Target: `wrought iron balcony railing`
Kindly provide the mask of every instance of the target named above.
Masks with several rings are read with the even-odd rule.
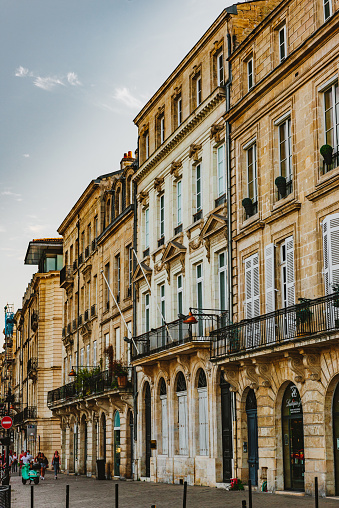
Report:
[[[211,359],[219,359],[234,354],[244,353],[253,350],[266,349],[298,339],[312,338],[316,336],[339,330],[339,294],[335,293],[327,296],[312,300],[303,300],[296,305],[284,308],[271,313],[260,316],[214,330],[211,334]]]
[[[228,311],[220,311],[191,309],[198,323],[190,325],[183,323],[183,319],[178,319],[174,321],[145,333],[134,338],[134,340],[138,348],[139,354],[133,346],[132,356],[134,360],[140,358],[146,357],[155,353],[165,350],[170,349],[185,343],[194,342],[209,342],[211,332],[228,322]]]
[[[215,208],[216,208],[221,205],[225,203],[226,201],[226,194],[224,194],[215,199]]]
[[[73,283],[74,278],[73,277],[73,272],[76,268],[76,265],[74,269],[74,265],[73,263],[73,267],[70,265],[65,265],[60,271],[60,287],[64,287],[68,285]]]
[[[177,235],[183,231],[183,225],[182,223],[180,224],[174,228],[174,235]]]
[[[27,366],[27,372],[29,375],[29,373],[37,370],[38,366],[38,358],[34,357],[28,359]]]
[[[77,260],[74,260],[73,263],[72,268],[73,266],[73,271],[76,271],[77,269],[78,264],[77,266]]]
[[[201,219],[202,219],[203,215],[203,211],[201,208],[200,210],[196,212],[193,216],[194,223],[195,222],[196,222]]]
[[[34,406],[29,406],[24,408],[24,410],[14,415],[13,420],[14,425],[18,425],[21,424],[27,420],[32,420],[36,419],[37,415],[37,408]]]
[[[62,338],[65,338],[66,336],[66,329],[67,328],[63,327],[62,332]]]
[[[332,162],[331,164],[327,164],[324,160],[323,163],[323,174],[324,174],[339,166],[339,151],[338,151],[332,154]]]
[[[71,332],[71,324],[69,324],[71,323],[67,324],[67,331],[66,333],[68,336]]]

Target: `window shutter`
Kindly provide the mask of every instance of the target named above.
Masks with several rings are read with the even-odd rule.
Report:
[[[294,264],[294,243],[293,236],[289,236],[291,237],[286,238],[285,242],[286,246],[286,264],[287,286],[287,306],[291,306],[295,305],[295,287]]]
[[[265,247],[265,275],[266,309],[266,313],[274,312],[275,308],[275,282],[274,259],[274,254],[275,248],[273,242]]]
[[[198,388],[199,412],[199,439],[200,455],[208,455],[208,416],[207,393],[207,388]]]
[[[245,294],[246,298],[245,302],[246,310],[246,319],[252,319],[260,315],[260,292],[259,269],[259,258],[257,253],[256,253],[245,260]],[[246,346],[251,347],[260,343],[260,322],[256,323],[250,323],[246,330]]]
[[[332,284],[339,284],[339,212],[326,217],[323,222],[323,239],[324,261],[325,287],[325,294],[329,294],[333,292]]]
[[[253,284],[252,261],[252,257],[250,257],[245,260],[245,301],[246,315],[246,319],[251,319],[253,316],[253,311],[252,288]]]
[[[187,417],[187,395],[178,395],[179,415],[179,454],[184,455],[188,455],[188,440]]]
[[[162,454],[167,455],[168,453],[168,430],[167,409],[167,398],[168,397],[164,396],[161,398],[162,418]]]

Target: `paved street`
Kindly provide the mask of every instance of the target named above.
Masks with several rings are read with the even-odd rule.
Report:
[[[59,475],[57,482],[53,476],[49,471],[45,481],[34,487],[34,508],[59,508],[65,506],[66,483],[70,485],[70,508],[80,507],[97,508],[115,508],[115,481],[100,481],[90,478]],[[143,482],[125,482],[119,481],[119,508],[150,508],[152,504],[159,508],[182,508],[182,502],[183,486],[175,485],[156,484]],[[201,487],[188,487],[187,508],[241,508],[243,499],[247,499],[248,508],[248,492],[229,492],[220,489]],[[284,507],[303,508],[309,508],[314,506],[314,499],[307,497],[301,497],[262,493],[253,493],[253,508],[280,508]],[[30,486],[21,484],[21,478],[16,476],[11,479],[12,491],[12,508],[30,508]],[[339,508],[339,499],[320,499],[318,508]]]

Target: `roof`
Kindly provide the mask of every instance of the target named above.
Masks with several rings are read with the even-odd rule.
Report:
[[[33,240],[29,243],[25,257],[24,263],[30,265],[38,265],[44,253],[50,251],[55,252],[60,251],[62,254],[63,242],[63,238],[44,238],[42,239],[37,239]]]

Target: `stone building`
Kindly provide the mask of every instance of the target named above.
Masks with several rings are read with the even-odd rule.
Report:
[[[339,23],[339,1],[284,0],[263,20],[241,44],[233,48],[227,63],[232,72],[231,101],[225,116],[226,128],[232,135],[227,148],[232,190],[232,324],[215,331],[211,357],[230,392],[233,417],[233,475],[271,491],[288,490],[314,492],[314,477],[318,476],[321,494],[339,495],[338,409],[339,399],[338,299],[339,161],[338,155],[339,109],[338,75],[339,71],[338,33]],[[324,144],[331,145],[326,161],[319,151]]]
[[[134,192],[131,180],[135,170],[132,151],[122,157],[119,171],[100,176],[91,182],[75,204],[58,229],[64,240],[64,266],[61,271],[60,284],[63,289],[63,385],[48,393],[48,406],[60,420],[62,440],[62,468],[68,472],[91,476],[96,474],[96,460],[105,461],[106,477],[132,477],[132,458],[133,404],[131,367],[129,369],[130,345],[122,339],[132,333],[132,283],[133,261],[132,256],[134,205]],[[116,373],[111,362],[122,362],[128,371],[128,386],[118,386]],[[104,280],[105,276],[112,290],[113,298]],[[131,329],[129,334],[126,325]]]
[[[62,292],[60,288],[59,273],[62,263],[62,255],[63,247],[61,238],[35,239],[29,243],[25,259],[25,264],[38,265],[38,272],[34,274],[31,281],[28,285],[22,300],[22,308],[15,313],[15,326],[13,338],[13,363],[11,380],[12,392],[14,399],[12,404],[15,412],[13,420],[14,434],[14,447],[17,451],[29,449],[34,457],[41,449],[50,460],[55,450],[60,450],[59,420],[53,416],[47,405],[47,392],[60,384],[61,378],[61,341],[62,319]]]
[[[177,483],[185,478],[190,484],[215,485],[229,480],[232,475],[232,452],[231,429],[225,427],[223,436],[221,431],[220,372],[210,362],[210,332],[227,323],[227,231],[225,123],[223,117],[225,110],[225,85],[230,77],[225,62],[233,43],[239,44],[279,2],[258,1],[238,4],[225,9],[135,118],[138,129],[140,161],[134,180],[137,186],[138,209],[136,226],[138,265],[133,277],[136,291],[135,322],[136,347],[133,361],[138,373],[138,418],[135,478]],[[222,438],[228,443],[224,458],[220,454]],[[193,314],[190,324],[185,322],[189,310]]]

